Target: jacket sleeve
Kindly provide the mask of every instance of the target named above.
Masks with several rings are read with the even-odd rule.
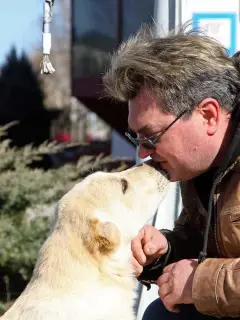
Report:
[[[213,258],[207,259],[198,266],[195,273],[193,281],[193,286],[192,290],[194,303],[197,309],[201,313],[211,315],[217,317],[240,317],[240,258],[231,259]]]
[[[183,209],[179,217],[175,223],[175,227],[172,231],[166,230],[159,230],[164,234],[171,245],[171,253],[167,262],[167,264],[178,261],[183,259],[198,258],[199,253],[201,250],[203,238],[199,231],[199,227],[195,221],[191,221],[190,217],[187,214],[184,209]]]

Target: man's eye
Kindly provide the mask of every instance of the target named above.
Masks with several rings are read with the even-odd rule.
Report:
[[[144,135],[139,135],[139,138],[142,139],[147,139],[153,136],[153,134],[146,134]]]
[[[129,131],[129,132],[132,137],[132,138],[136,139],[140,137],[139,136],[136,132],[132,131]]]

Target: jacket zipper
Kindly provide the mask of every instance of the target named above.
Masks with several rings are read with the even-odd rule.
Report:
[[[219,256],[220,257],[224,256],[223,255],[220,247],[218,242],[217,231],[218,214],[217,206],[216,195],[216,193],[214,196],[213,216],[214,220],[214,235],[216,246]],[[215,193],[217,191],[218,186],[217,185]]]

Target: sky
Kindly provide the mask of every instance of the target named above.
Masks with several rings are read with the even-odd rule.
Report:
[[[27,53],[31,52],[35,48],[41,46],[42,29],[41,22],[42,24],[43,6],[44,0],[0,0],[0,65],[2,65],[8,52],[9,52],[12,45],[15,45],[19,54],[23,50]]]

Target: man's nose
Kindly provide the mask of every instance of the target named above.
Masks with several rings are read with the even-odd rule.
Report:
[[[144,146],[140,144],[138,148],[138,157],[142,159],[147,158],[148,156],[152,156],[151,155],[154,151],[155,150],[148,149],[144,147]]]

